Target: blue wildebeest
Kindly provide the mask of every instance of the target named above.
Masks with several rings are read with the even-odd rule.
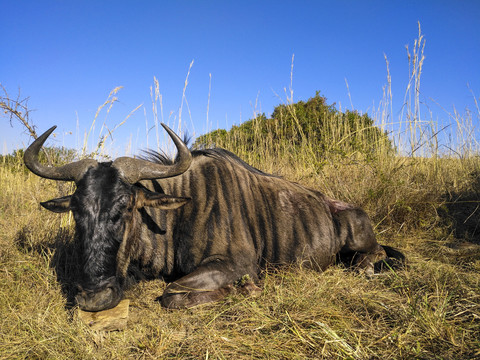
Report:
[[[327,198],[322,193],[262,172],[250,166],[230,152],[220,149],[190,151],[185,144],[171,129],[163,125],[177,147],[178,154],[174,162],[158,154],[150,154],[149,160],[121,157],[112,162],[98,162],[92,159],[81,160],[58,167],[41,165],[37,156],[42,145],[55,128],[49,129],[29,146],[24,155],[25,165],[34,173],[44,178],[76,182],[74,194],[40,203],[46,209],[56,212],[72,211],[76,226],[75,241],[78,245],[82,271],[76,300],[80,308],[91,311],[98,311],[116,306],[122,297],[130,264],[135,264],[144,270],[170,281],[161,298],[162,305],[171,308],[188,307],[220,299],[233,290],[233,284],[246,275],[255,282],[263,266],[270,264],[285,264],[298,262],[321,270],[333,263],[339,254],[354,254],[353,263],[368,274],[374,273],[374,264],[389,257],[403,259],[401,252],[377,243],[369,218],[364,211],[349,204]]]

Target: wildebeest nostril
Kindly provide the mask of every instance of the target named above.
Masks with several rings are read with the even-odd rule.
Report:
[[[86,304],[85,298],[83,293],[81,294],[77,294],[77,297],[76,295],[75,300],[77,304],[80,308],[85,308]]]

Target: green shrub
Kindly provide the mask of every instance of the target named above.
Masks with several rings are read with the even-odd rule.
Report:
[[[236,152],[239,150],[235,146],[241,138],[242,151],[256,153],[260,156],[271,146],[288,149],[289,154],[293,149],[297,153],[307,150],[310,156],[318,160],[334,154],[341,157],[353,157],[371,158],[381,153],[393,151],[393,146],[387,135],[374,125],[374,121],[366,114],[360,114],[356,111],[339,112],[333,104],[329,105],[326,99],[317,91],[315,96],[306,101],[301,101],[291,104],[282,104],[275,107],[270,119],[265,114],[261,114],[245,122],[238,126],[234,126],[228,131],[222,129],[213,131],[198,137],[193,148],[226,147]]]

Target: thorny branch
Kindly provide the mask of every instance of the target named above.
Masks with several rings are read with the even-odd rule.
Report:
[[[8,93],[5,87],[0,83],[0,87],[3,93],[0,96],[0,107],[4,115],[9,118],[10,125],[13,126],[13,121],[16,120],[22,124],[27,130],[30,135],[35,139],[38,137],[35,128],[30,119],[30,111],[32,111],[28,109],[28,103],[29,97],[22,98],[20,89],[18,90],[18,94],[15,98],[11,98]]]
[[[25,127],[30,136],[37,140],[38,136],[35,129],[36,127],[30,119],[30,113],[31,111],[28,107],[28,103],[29,97],[22,98],[20,88],[18,89],[18,93],[16,98],[11,98],[7,91],[5,87],[0,83],[0,88],[3,93],[4,94],[0,94],[0,107],[3,116],[9,118],[10,125],[13,127],[14,120],[18,121],[21,124]],[[50,154],[46,151],[45,152],[46,158],[49,165],[53,164],[52,163]]]
[[[8,93],[5,87],[0,83],[0,88],[3,94],[0,94],[0,108],[2,113],[0,115],[8,118],[11,126],[13,127],[13,122],[17,121],[25,127],[30,136],[35,139],[39,138],[36,132],[36,127],[30,117],[31,110],[28,107],[28,103],[29,97],[22,98],[20,87],[16,98],[11,98]],[[59,194],[62,196],[66,195],[70,190],[70,186],[62,182],[57,181],[56,184]],[[52,167],[52,159],[54,158],[52,149],[47,149],[43,149],[48,164]]]

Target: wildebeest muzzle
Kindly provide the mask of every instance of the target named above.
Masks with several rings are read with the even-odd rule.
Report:
[[[109,309],[115,307],[122,300],[123,294],[122,288],[114,276],[97,285],[94,289],[89,287],[85,288],[78,284],[78,292],[75,299],[80,309],[87,311],[99,311]]]

